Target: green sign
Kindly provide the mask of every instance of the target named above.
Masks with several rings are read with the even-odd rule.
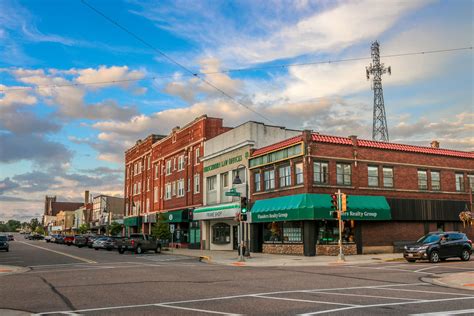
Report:
[[[239,196],[242,194],[239,192],[237,192],[235,188],[231,188],[228,192],[225,192],[225,196]]]
[[[204,172],[208,172],[216,169],[242,161],[242,155],[241,155],[234,157],[224,160],[220,162],[215,163],[211,165],[204,167]]]

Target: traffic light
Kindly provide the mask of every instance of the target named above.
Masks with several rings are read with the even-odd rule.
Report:
[[[338,218],[338,212],[337,211],[333,211],[332,213],[332,217],[334,218]]]
[[[337,194],[331,194],[331,198],[332,210],[333,208],[336,212],[338,209],[338,198]]]
[[[341,193],[341,210],[342,212],[346,212],[347,210],[347,195],[343,193],[342,195]]]
[[[248,202],[248,199],[245,197],[241,197],[241,205],[240,203],[241,211],[241,215],[240,217],[241,221],[247,221]]]

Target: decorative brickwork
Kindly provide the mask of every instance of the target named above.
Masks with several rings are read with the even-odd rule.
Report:
[[[297,255],[303,255],[304,253],[304,245],[302,244],[263,244],[263,248],[262,251],[263,253],[274,254],[278,254]]]
[[[316,245],[316,255],[335,256],[339,255],[339,246],[337,245]],[[344,255],[356,255],[357,253],[357,249],[356,244],[343,244],[343,251]]]

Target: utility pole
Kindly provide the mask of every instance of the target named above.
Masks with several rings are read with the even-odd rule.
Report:
[[[380,63],[380,54],[379,43],[376,41],[371,44],[371,52],[372,62],[366,69],[367,80],[369,80],[371,74],[373,77],[373,82],[372,89],[374,92],[373,119],[373,124],[372,139],[378,141],[382,141],[389,142],[389,137],[385,111],[384,102],[382,83],[382,75],[386,73],[391,74],[391,68],[390,66],[386,68],[383,63]]]

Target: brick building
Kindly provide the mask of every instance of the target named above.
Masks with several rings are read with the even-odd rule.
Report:
[[[467,233],[470,238],[474,238],[473,227],[463,227],[457,215],[467,207],[472,210],[472,187],[474,183],[474,153],[442,149],[436,141],[428,147],[394,144],[358,139],[355,135],[348,138],[322,135],[305,130],[301,135],[253,151],[249,162],[251,174],[250,188],[251,198],[254,202],[252,209],[252,251],[311,255],[320,254],[334,254],[337,250],[338,229],[337,222],[332,216],[330,195],[339,189],[348,195],[348,211],[343,215],[344,223],[343,238],[346,253],[392,252],[399,242],[415,240],[430,231],[443,230],[459,230]]]
[[[200,159],[204,153],[203,142],[231,129],[223,126],[223,120],[219,118],[214,118],[204,115],[181,127],[175,127],[168,136],[149,137],[126,152],[126,178],[125,183],[126,209],[127,218],[123,221],[130,232],[142,231],[148,234],[151,230],[152,224],[156,222],[160,213],[165,213],[166,220],[175,227],[174,241],[184,246],[188,243],[189,220],[195,207],[202,205],[202,163]]]

